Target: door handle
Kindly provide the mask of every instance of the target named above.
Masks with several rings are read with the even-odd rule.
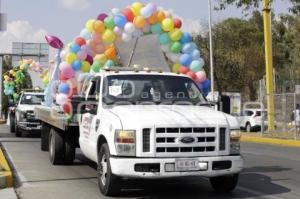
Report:
[[[95,126],[95,131],[96,133],[98,129],[100,124],[100,119],[96,119]]]

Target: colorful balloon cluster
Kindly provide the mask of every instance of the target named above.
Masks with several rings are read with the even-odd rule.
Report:
[[[103,66],[111,67],[115,66],[119,62],[116,49],[114,45],[115,42],[128,42],[135,38],[148,34],[155,34],[158,36],[162,49],[166,54],[167,58],[173,62],[172,71],[183,73],[189,76],[198,83],[199,87],[203,89],[206,88],[209,82],[203,69],[205,61],[201,58],[201,54],[196,45],[192,40],[190,34],[181,30],[182,22],[179,18],[173,17],[171,13],[158,8],[155,4],[149,3],[145,5],[136,1],[135,3],[123,9],[113,8],[110,14],[100,13],[96,19],[91,19],[86,22],[85,27],[75,39],[62,51],[60,55],[63,61],[60,65],[60,77],[61,83],[58,88],[59,92],[56,97],[56,102],[63,107],[67,114],[70,109],[68,106],[70,97],[77,92],[77,83],[82,73],[96,73],[100,71]]]
[[[4,87],[4,94],[8,96],[12,96],[15,102],[19,99],[19,95],[16,88],[20,87],[24,82],[25,78],[25,76],[24,72],[30,70],[36,72],[40,74],[40,78],[42,78],[44,84],[46,85],[49,81],[48,76],[48,70],[44,70],[40,63],[36,62],[33,60],[21,60],[18,67],[14,67],[14,68],[4,73],[3,79],[4,79],[3,83]]]

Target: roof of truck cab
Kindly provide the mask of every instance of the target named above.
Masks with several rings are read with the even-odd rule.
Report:
[[[35,95],[44,95],[44,93],[38,92],[22,92],[22,94]]]
[[[188,77],[187,75],[174,73],[170,72],[166,72],[150,71],[152,72],[144,71],[137,71],[139,72],[131,71],[108,71],[102,70],[104,71],[101,71],[97,74],[103,74],[104,76],[117,75],[153,75],[170,76],[177,76]]]

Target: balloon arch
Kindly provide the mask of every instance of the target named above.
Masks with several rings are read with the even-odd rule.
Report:
[[[128,42],[135,38],[150,34],[157,34],[161,47],[168,59],[174,63],[171,69],[174,72],[184,73],[192,78],[205,93],[208,93],[210,83],[203,68],[204,66],[204,61],[201,57],[201,54],[195,43],[192,40],[190,34],[181,30],[182,22],[179,18],[173,17],[171,13],[158,7],[153,3],[144,4],[137,2],[123,9],[113,8],[109,14],[102,13],[98,15],[96,19],[91,19],[86,22],[85,27],[76,38],[63,49],[60,54],[61,62],[59,66],[59,75],[60,83],[58,87],[58,93],[56,96],[56,102],[63,107],[67,114],[70,110],[67,105],[70,97],[77,92],[77,86],[84,73],[96,73],[100,71],[102,67],[113,67],[119,64],[117,53],[114,43],[118,42]]]

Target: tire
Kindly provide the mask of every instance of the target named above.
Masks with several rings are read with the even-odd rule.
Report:
[[[10,132],[13,133],[15,132],[15,119],[11,114],[10,112],[9,116],[10,124]]]
[[[236,187],[238,183],[239,174],[232,174],[234,175],[224,176],[210,178],[210,182],[212,187],[213,187],[214,191],[218,193],[228,193],[233,191]]]
[[[46,123],[42,123],[41,138],[41,150],[44,151],[49,151],[49,140],[50,128]]]
[[[246,132],[251,132],[252,130],[251,124],[249,123],[247,123],[245,128],[246,130]]]
[[[14,124],[15,122],[15,133],[16,137],[22,137],[22,133],[18,128],[17,124],[17,120],[15,120]]]
[[[59,165],[64,163],[64,141],[62,133],[58,131],[53,128],[52,127],[50,131],[49,144],[49,148],[50,162],[54,165]]]
[[[112,173],[110,163],[110,154],[108,146],[105,142],[100,148],[99,152],[98,153],[97,175],[98,179],[98,185],[100,190],[103,195],[108,196],[116,196],[120,193],[121,187],[121,178],[118,177],[113,174]]]
[[[65,141],[64,158],[64,163],[68,165],[70,165],[74,163],[75,157],[76,148],[75,145],[75,141],[74,137],[70,136],[72,135],[71,132],[67,132],[65,136]]]

